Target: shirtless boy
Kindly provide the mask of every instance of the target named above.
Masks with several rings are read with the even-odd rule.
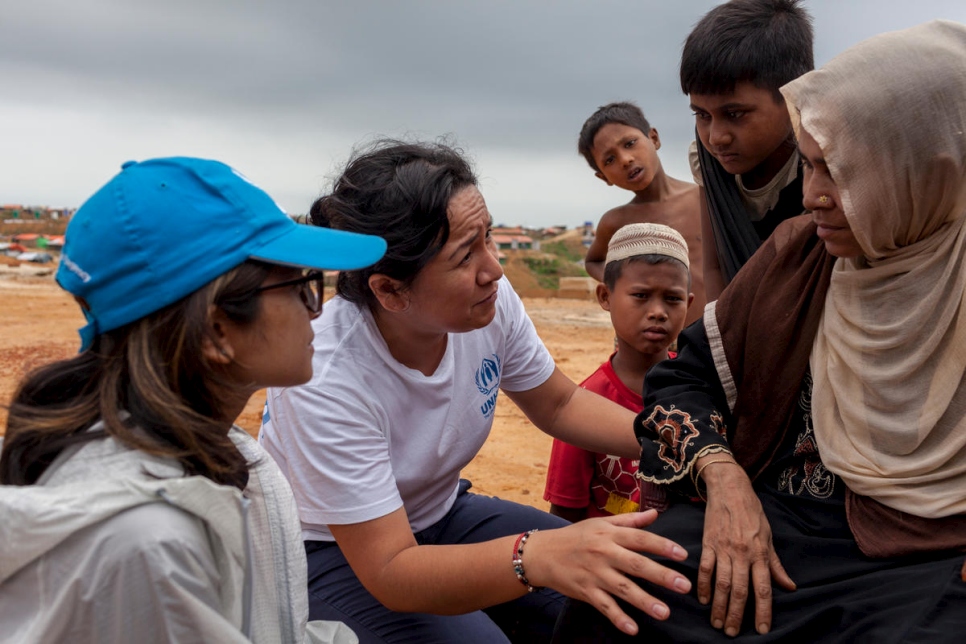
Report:
[[[703,276],[700,201],[697,186],[666,175],[657,154],[661,144],[657,130],[651,127],[639,107],[631,102],[616,102],[601,107],[585,122],[579,135],[578,150],[602,181],[635,193],[628,203],[605,212],[597,226],[595,238],[586,255],[585,264],[587,273],[599,281],[603,281],[604,263],[609,241],[618,229],[630,223],[653,223],[666,225],[680,232],[688,246],[694,298],[686,319],[687,325],[702,316],[706,300]]]

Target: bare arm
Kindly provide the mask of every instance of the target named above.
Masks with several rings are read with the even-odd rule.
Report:
[[[416,545],[404,508],[385,516],[358,524],[329,526],[345,557],[363,585],[384,605],[395,611],[459,614],[512,600],[526,594],[526,589],[515,576],[511,562],[516,535],[476,544],[436,546]],[[681,575],[637,553],[646,552],[681,561],[687,554],[673,542],[640,529],[653,522],[658,513],[650,511],[589,520],[563,528],[534,533],[526,545],[523,562],[531,585],[550,587],[566,595],[591,603],[624,632],[635,635],[638,627],[620,608],[612,596],[617,595],[658,620],[669,615],[668,607],[625,578],[630,574],[679,592],[688,592],[691,584]]]
[[[527,591],[514,574],[510,561],[516,535],[481,543],[449,546],[417,546],[404,509],[383,517],[359,524],[329,526],[354,572],[371,593],[391,610],[452,614],[463,613],[515,599]],[[640,577],[678,592],[688,592],[691,584],[681,575],[638,553],[650,553],[681,561],[687,554],[672,542],[640,529],[655,521],[655,511],[584,520],[566,528],[536,532],[527,543],[524,559],[527,577],[533,586],[546,586],[595,606],[623,631],[634,635],[638,628],[620,608],[613,596],[620,597],[658,620],[668,617],[668,608],[635,584],[628,584],[626,575]],[[506,392],[538,427],[562,439],[598,451],[636,456],[640,451],[632,429],[633,412],[577,386],[556,368],[548,381],[527,392]]]
[[[585,258],[584,267],[587,273],[592,277],[599,282],[603,282],[603,276],[605,264],[603,259],[599,260],[590,260]],[[588,251],[588,258],[590,257],[590,251]]]
[[[589,275],[601,283],[603,278],[606,257],[609,241],[615,231],[613,226],[610,222],[609,213],[605,213],[599,221],[594,239],[586,254],[584,262],[585,269]]]
[[[631,411],[599,395],[579,387],[556,367],[550,378],[541,385],[528,391],[516,392],[504,391],[536,426],[549,435],[587,450],[636,459],[640,457],[640,446],[634,433],[633,424],[636,415]]]
[[[724,280],[720,269],[719,260],[704,187],[699,187],[699,194],[701,223],[703,266],[704,284],[707,302],[716,300],[725,286]]]
[[[511,553],[516,535],[481,543],[456,546],[419,546],[414,538],[404,507],[390,514],[364,523],[344,525],[329,525],[330,529],[344,555],[361,582],[379,601],[392,610],[406,612],[425,612],[437,614],[458,614],[511,600],[525,594],[526,589],[516,578],[510,565]]]

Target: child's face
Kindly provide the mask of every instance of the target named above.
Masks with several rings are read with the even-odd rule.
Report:
[[[727,94],[690,94],[691,107],[695,114],[697,132],[702,144],[721,164],[728,173],[742,175],[763,166],[760,171],[770,179],[780,170],[787,158],[787,146],[781,145],[790,141],[793,135],[789,116],[784,102],[777,102],[772,91],[760,88],[747,81],[736,83],[734,92]]]
[[[595,175],[610,185],[637,192],[646,189],[654,179],[661,167],[657,152],[660,147],[660,141],[657,131],[653,128],[646,134],[637,128],[618,123],[609,123],[601,128],[594,137],[592,153],[599,170]]]
[[[643,261],[627,262],[612,291],[601,284],[598,288],[598,300],[602,307],[609,312],[617,338],[619,351],[631,350],[643,354],[653,355],[665,351],[676,338],[683,328],[688,307],[693,299],[693,294],[688,292],[688,272],[682,263],[674,261],[651,265]]]

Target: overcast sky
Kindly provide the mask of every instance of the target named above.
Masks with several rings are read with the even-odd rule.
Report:
[[[490,210],[498,223],[575,226],[630,198],[630,194],[599,182],[576,152],[576,136],[584,120],[602,103],[628,99],[639,103],[663,139],[660,155],[669,175],[689,179],[686,150],[693,135],[693,118],[678,83],[679,50],[691,27],[716,0],[455,1],[195,0],[4,0],[0,15],[0,203],[75,207],[117,172],[123,160],[178,155],[210,157],[229,163],[265,189],[290,213],[301,213],[325,189],[356,143],[380,136],[453,137],[475,162]],[[816,65],[870,35],[944,17],[966,23],[964,0],[806,0],[805,5],[814,17]]]

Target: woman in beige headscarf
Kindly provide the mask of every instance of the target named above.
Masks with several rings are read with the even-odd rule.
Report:
[[[805,161],[804,204],[812,213],[784,223],[707,310],[703,322],[683,332],[679,359],[656,366],[647,376],[645,406],[636,428],[642,443],[641,477],[707,503],[677,502],[652,528],[675,540],[692,553],[683,570],[695,581],[696,594],[670,601],[672,619],[640,629],[654,642],[662,632],[672,641],[711,641],[723,635],[773,642],[794,636],[809,641],[961,641],[966,620],[966,379],[966,25],[937,21],[911,29],[880,35],[851,48],[824,67],[782,87]],[[594,635],[595,641],[613,639],[577,605],[563,617],[565,640]]]

